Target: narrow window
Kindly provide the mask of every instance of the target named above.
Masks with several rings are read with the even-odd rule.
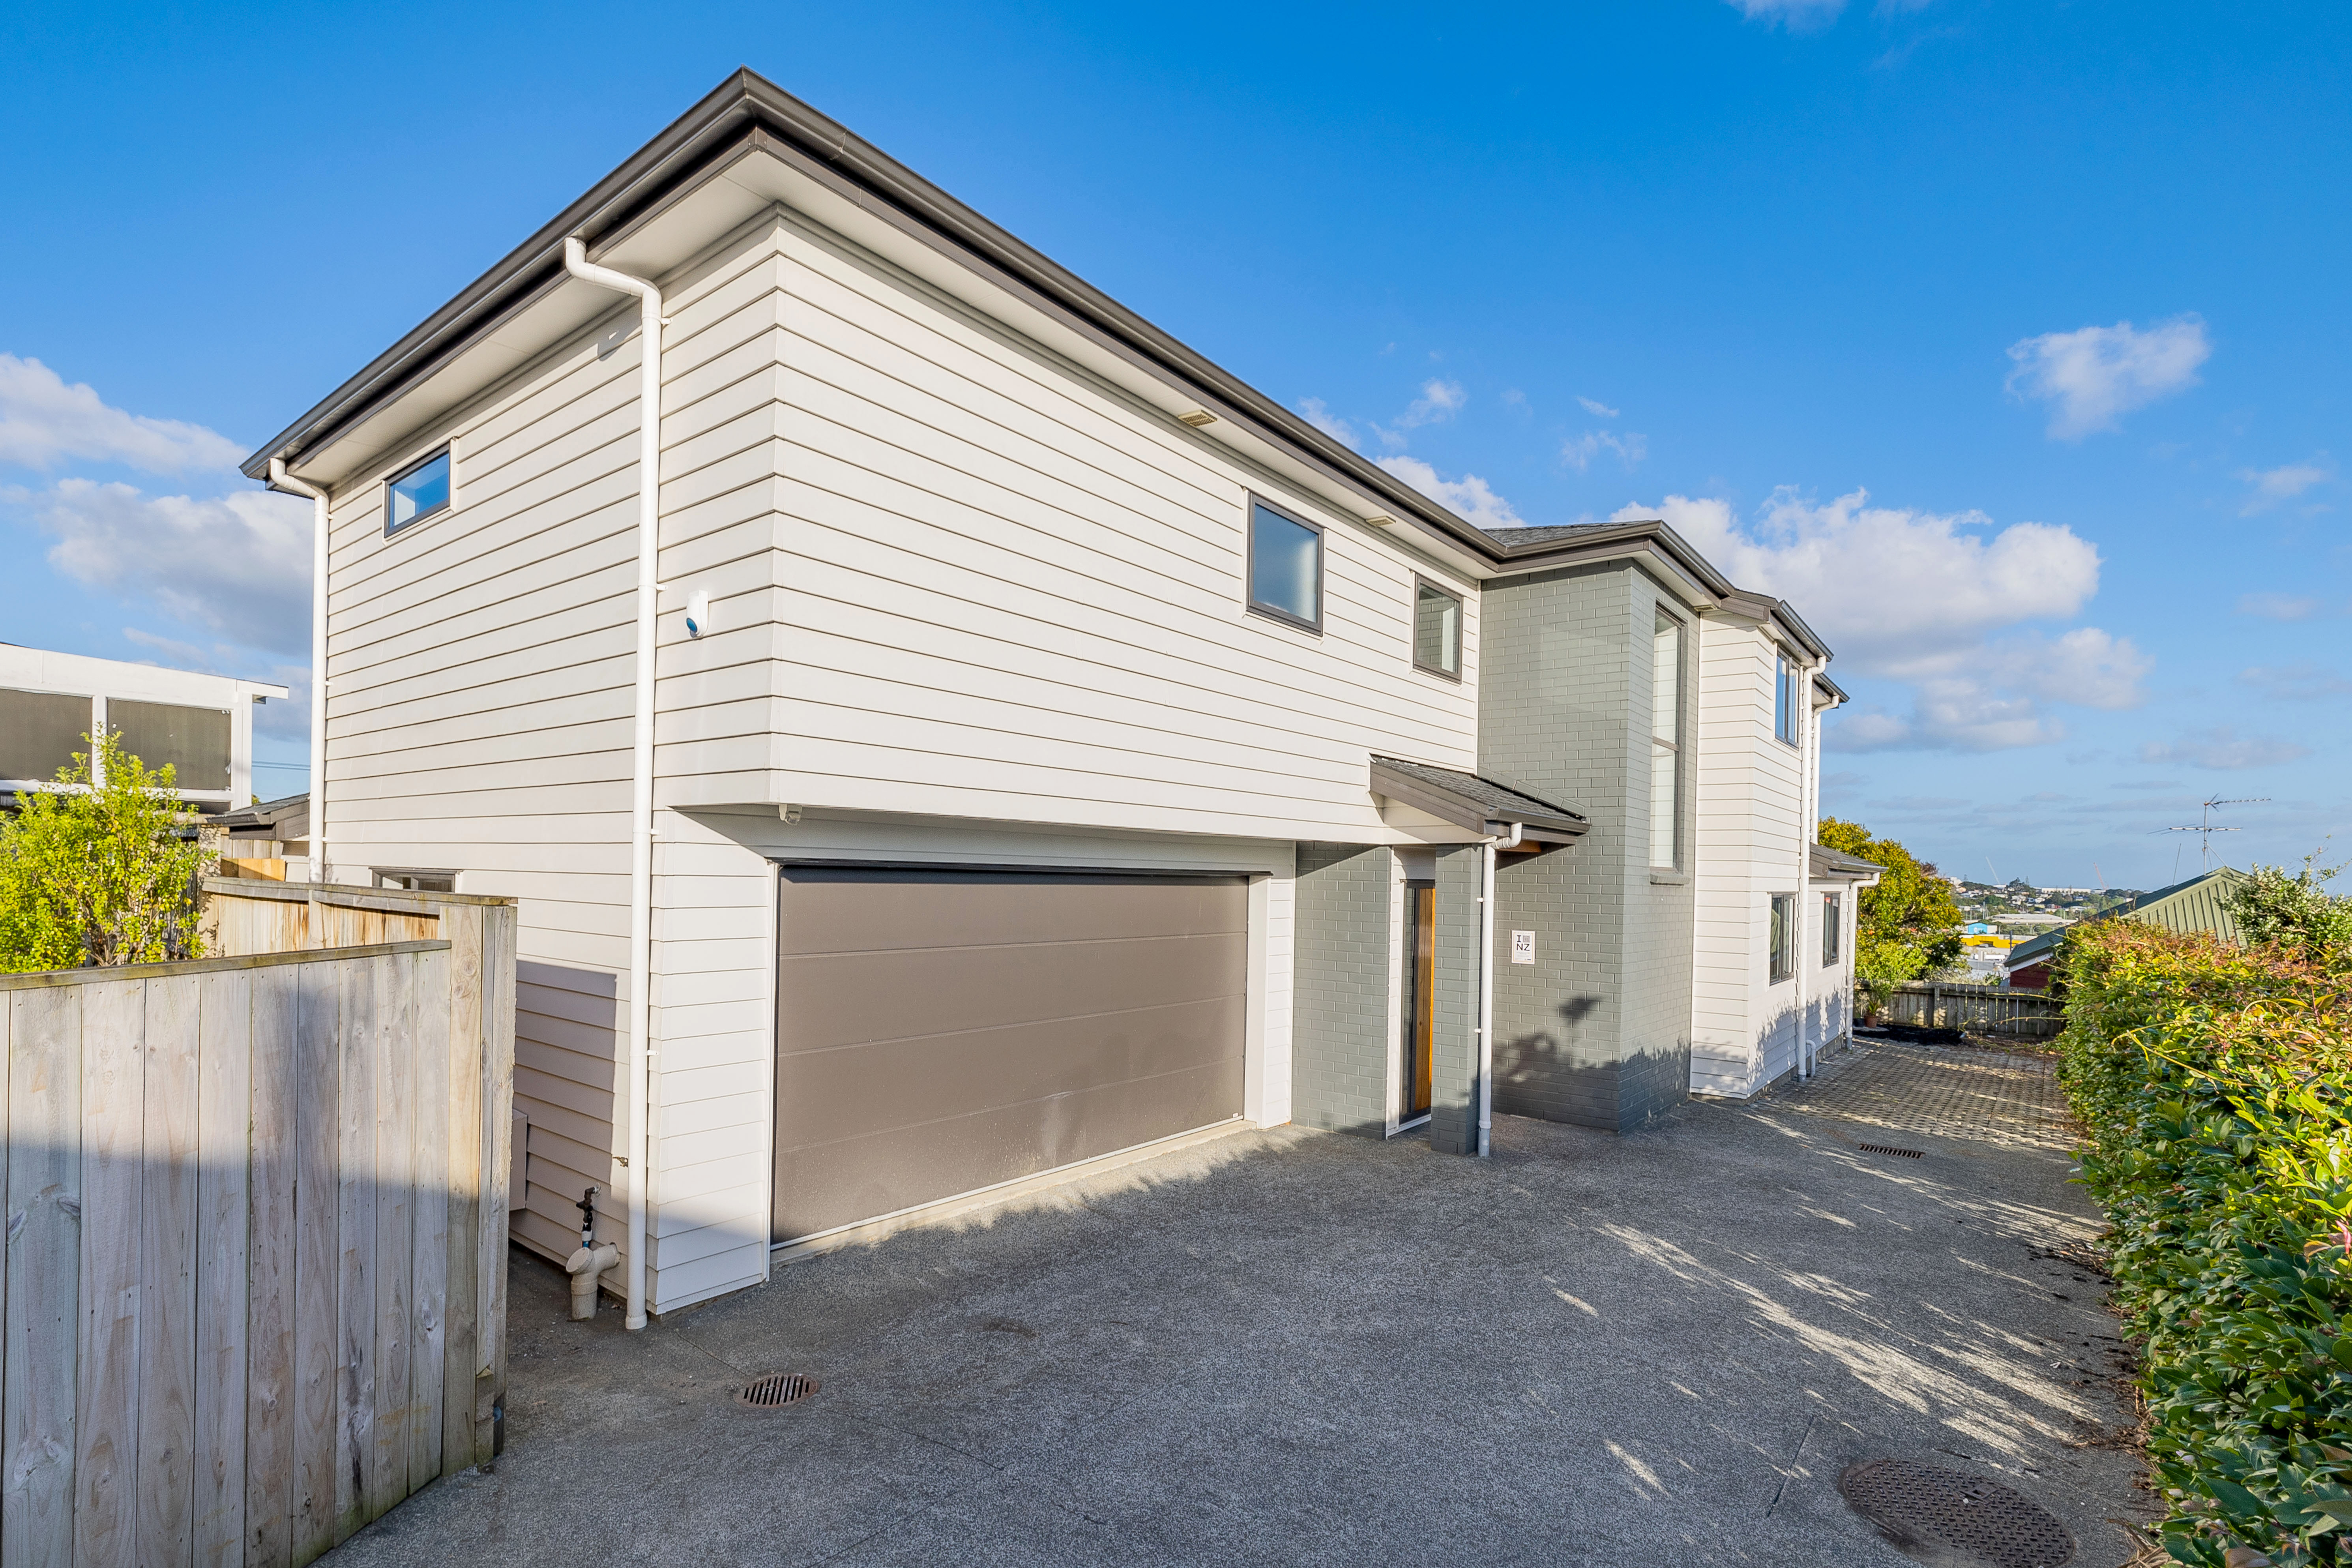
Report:
[[[1456,679],[1460,679],[1460,663],[1463,601],[1461,597],[1423,579],[1416,579],[1413,657],[1415,668]]]
[[[1775,984],[1793,977],[1795,963],[1797,897],[1793,894],[1769,895],[1769,981]]]
[[[1826,968],[1838,964],[1842,957],[1842,899],[1840,894],[1832,892],[1822,894],[1822,965]]]
[[[1263,502],[1252,502],[1248,570],[1248,607],[1310,631],[1320,632],[1323,536],[1319,529],[1280,513]]]
[[[388,485],[385,531],[388,535],[449,507],[451,496],[451,457],[446,448],[391,479]]]
[[[1683,629],[1680,623],[1660,612],[1654,622],[1653,739],[1650,813],[1650,866],[1669,869],[1679,865],[1680,691]]]
[[[1800,717],[1803,706],[1801,701],[1802,672],[1783,655],[1777,658],[1775,733],[1780,740],[1793,746],[1801,744]]]
[[[398,868],[371,868],[376,879],[375,886],[385,889],[417,891],[454,892],[457,872],[453,869],[426,869]]]

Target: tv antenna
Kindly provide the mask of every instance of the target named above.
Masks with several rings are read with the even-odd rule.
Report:
[[[2200,824],[2158,829],[2154,832],[2195,833],[2200,837],[2200,868],[2210,870],[2210,834],[2217,832],[2243,831],[2241,827],[2215,825],[2210,819],[2216,810],[2231,805],[2268,803],[2271,797],[2247,797],[2231,798],[2212,797],[2202,803]],[[2175,873],[2179,868],[2179,853],[2177,849]]]

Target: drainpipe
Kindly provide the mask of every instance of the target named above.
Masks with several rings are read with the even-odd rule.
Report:
[[[1480,945],[1478,1018],[1478,1096],[1476,1152],[1479,1158],[1490,1157],[1493,1106],[1493,1052],[1492,1047],[1496,881],[1498,847],[1515,847],[1521,842],[1525,824],[1514,822],[1507,836],[1490,837],[1481,846]]]
[[[649,281],[587,262],[583,242],[575,237],[565,240],[564,259],[569,274],[592,285],[638,297],[641,310],[640,437],[631,845],[630,984],[626,1150],[630,1175],[627,1221],[625,1328],[638,1331],[646,1325],[646,1240],[650,1173],[647,1082],[650,1060],[650,947],[656,619],[657,602],[662,304],[660,290]]]
[[[326,756],[328,589],[330,507],[328,492],[291,475],[283,458],[272,458],[269,464],[268,488],[310,498],[313,504],[311,655],[313,677],[310,706],[309,831],[310,846],[310,882],[328,882],[325,768]]]

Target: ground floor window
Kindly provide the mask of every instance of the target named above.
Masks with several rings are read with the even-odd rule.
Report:
[[[1769,980],[1776,984],[1789,979],[1794,974],[1794,954],[1796,947],[1797,898],[1795,894],[1775,894],[1769,896]]]
[[[1838,892],[1822,894],[1822,965],[1826,968],[1839,963],[1842,957],[1842,897]]]
[[[417,891],[454,892],[457,871],[449,868],[372,868],[379,888]]]

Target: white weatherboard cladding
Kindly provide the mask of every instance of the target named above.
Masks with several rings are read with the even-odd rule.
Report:
[[[759,837],[712,826],[730,805],[802,804],[804,832],[840,833],[841,812],[897,814],[887,852],[1011,863],[1215,866],[1255,872],[1250,1115],[1288,1120],[1293,840],[1415,841],[1382,822],[1366,786],[1369,752],[1474,767],[1477,595],[1465,594],[1463,682],[1412,668],[1412,575],[1444,570],[1290,491],[1216,445],[878,259],[779,212],[667,279],[656,781],[650,1305],[665,1311],[765,1277],[774,881]],[[571,1245],[580,1186],[600,1184],[608,1219],[624,1212],[627,1173],[614,1163],[613,1020],[625,1016],[637,333],[587,329],[408,439],[390,442],[373,478],[341,483],[331,510],[328,790],[344,876],[378,865],[459,867],[462,889],[521,900],[517,1101],[527,1119],[517,1236],[552,1253]],[[1241,609],[1246,499],[1255,490],[1327,524],[1326,627],[1318,638]],[[447,442],[455,458],[451,509],[385,538],[381,479]],[[689,641],[681,612],[689,593],[709,594],[713,629]]]
[[[1815,1044],[1824,1039],[1822,994],[1844,970],[1820,971],[1818,920],[1801,872],[1813,826],[1805,819],[1811,755],[1777,739],[1773,728],[1777,647],[1761,626],[1731,616],[1710,616],[1699,621],[1698,726],[1692,1089],[1698,1092],[1744,1097],[1795,1067],[1801,1024],[1810,1007]],[[1801,1005],[1799,982],[1769,980],[1769,899],[1774,893],[1800,893],[1799,963],[1808,1000]]]

